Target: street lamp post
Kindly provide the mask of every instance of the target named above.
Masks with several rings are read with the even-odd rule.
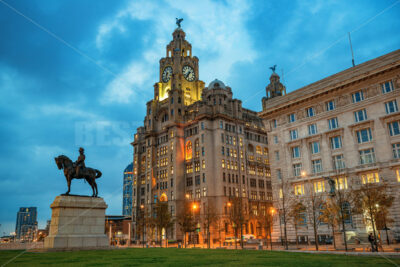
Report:
[[[193,211],[192,215],[193,213],[193,218],[195,218],[195,211],[196,211],[198,207],[196,203],[195,202],[192,206],[192,211]],[[192,242],[193,242],[193,246],[195,247],[195,243],[194,236]],[[197,227],[197,223],[196,226]],[[197,228],[195,229],[197,230]]]
[[[276,211],[272,206],[270,209],[271,218],[269,223],[269,227],[270,243],[270,248],[272,252],[272,230],[273,218]]]
[[[144,206],[143,203],[140,207],[142,215],[142,246],[144,249],[144,237],[145,231],[144,229],[145,225],[144,210]]]

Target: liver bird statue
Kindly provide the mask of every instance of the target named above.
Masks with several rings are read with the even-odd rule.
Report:
[[[278,65],[274,65],[271,67],[270,68],[273,72],[274,73],[275,73],[276,67]]]
[[[183,20],[183,18],[178,18],[180,19],[176,18],[176,23],[178,26],[178,28],[181,28],[181,23]]]

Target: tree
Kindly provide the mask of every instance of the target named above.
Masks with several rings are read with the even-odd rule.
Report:
[[[174,221],[171,214],[168,209],[168,204],[169,203],[165,202],[158,201],[154,207],[155,215],[153,219],[154,220],[154,224],[157,229],[158,236],[160,241],[160,245],[162,248],[162,230],[164,229],[166,233],[173,225]]]
[[[377,240],[376,229],[378,218],[389,209],[392,205],[394,200],[393,196],[388,195],[388,186],[385,182],[379,183],[380,182],[373,183],[367,178],[363,182],[363,183],[358,189],[353,191],[353,200],[355,204],[354,208],[354,212],[358,213],[363,215],[365,221],[370,223],[372,227],[375,240]]]
[[[291,184],[282,177],[281,182],[279,186],[279,193],[275,196],[275,200],[274,202],[276,207],[278,208],[279,220],[280,225],[284,224],[283,225],[284,229],[283,230],[283,237],[282,234],[282,228],[281,231],[281,240],[287,251],[288,249],[287,228],[287,224],[289,220],[289,214],[291,206],[293,203],[293,192]]]
[[[308,189],[310,194],[309,195],[309,199],[306,203],[306,208],[308,217],[311,222],[312,222],[314,235],[315,243],[315,247],[317,251],[319,250],[318,237],[318,228],[320,224],[320,210],[323,203],[322,197],[321,194],[315,192],[313,185],[310,181],[309,183],[309,187]]]
[[[302,225],[306,225],[306,222],[304,214],[306,214],[306,208],[302,202],[298,201],[299,202],[295,203],[294,204],[291,208],[288,214],[289,218],[291,218],[292,221],[295,228],[296,242],[296,243],[297,248],[299,244],[298,241],[298,227]]]
[[[177,218],[178,225],[180,226],[180,230],[184,233],[184,245],[186,248],[186,239],[187,233],[189,233],[195,231],[196,227],[196,223],[192,212],[192,208],[190,204],[190,202],[186,201],[185,200],[184,207],[178,215]]]
[[[332,199],[328,199],[327,202],[324,203],[323,207],[320,211],[320,221],[326,223],[330,226],[332,230],[333,243],[335,250],[336,248],[335,233],[335,229],[336,225],[339,225],[339,209],[340,209]]]
[[[210,248],[210,227],[212,227],[219,219],[219,217],[216,210],[214,202],[210,201],[209,197],[207,200],[207,204],[205,203],[204,202],[205,207],[203,217],[203,221],[204,227],[206,231],[207,241],[207,247]]]
[[[267,242],[269,236],[271,249],[272,251],[272,232],[273,220],[273,216],[275,212],[275,209],[270,205],[264,206],[266,205],[258,205],[258,207],[257,216],[255,216],[257,221],[265,231]]]
[[[228,217],[234,229],[235,239],[235,249],[237,249],[237,244],[236,240],[238,237],[238,227],[240,227],[240,235],[241,233],[240,242],[242,249],[243,247],[243,224],[245,224],[248,220],[247,216],[245,216],[245,213],[243,207],[242,198],[237,196],[232,196],[234,197],[230,197],[230,202],[228,202],[228,206],[229,212]]]

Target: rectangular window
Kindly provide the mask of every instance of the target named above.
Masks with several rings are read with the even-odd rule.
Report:
[[[200,185],[201,179],[200,181],[200,176],[198,175],[199,176],[195,176],[195,185]]]
[[[392,144],[393,154],[393,158],[398,159],[400,158],[400,143],[395,143],[397,144]]]
[[[193,184],[193,178],[191,177],[187,177],[186,180],[186,186],[192,186]]]
[[[281,160],[280,159],[279,151],[275,151],[275,160],[277,161]]]
[[[273,136],[274,140],[274,143],[277,144],[278,144],[278,136],[276,135]]]
[[[314,108],[312,107],[306,109],[307,115],[307,117],[313,117],[315,114]]]
[[[295,122],[296,120],[296,118],[295,113],[290,114],[288,115],[289,121],[289,123]]]
[[[396,121],[392,122],[388,124],[390,136],[395,136],[400,134],[400,132],[399,121]]]
[[[202,168],[205,169],[205,160],[203,158],[202,163]]]
[[[364,96],[362,91],[359,91],[352,94],[352,102],[355,103],[359,102],[364,100]]]
[[[277,176],[277,177],[280,181],[282,179],[281,172],[281,170],[279,169],[276,170]]]
[[[342,143],[341,136],[334,136],[336,137],[332,137],[331,140],[331,146],[332,150],[339,149],[342,147]]]
[[[365,128],[367,129],[363,129],[356,132],[357,136],[357,139],[358,143],[362,143],[369,142],[372,140],[372,136],[371,129],[369,128]]]
[[[360,157],[360,164],[366,164],[375,163],[375,159],[374,148],[370,148],[370,149],[361,150],[359,151]]]
[[[201,122],[201,130],[204,130],[204,122]]]
[[[196,198],[199,199],[201,196],[201,190],[200,189],[196,189],[195,194],[196,194]]]
[[[223,121],[218,122],[220,123],[220,129],[223,129]]]
[[[294,147],[292,149],[292,158],[299,158],[300,156],[300,147],[298,146]]]
[[[340,155],[333,156],[333,165],[335,166],[333,166],[335,170],[340,170],[345,168],[344,156],[342,154]]]
[[[387,114],[392,114],[390,113],[398,112],[398,108],[397,101],[395,100],[391,100],[393,101],[386,102],[385,105],[385,109]]]
[[[186,173],[192,173],[193,171],[193,167],[192,163],[187,163],[186,166]]]
[[[335,108],[335,104],[334,100],[333,100],[326,102],[326,110],[329,111],[334,110]]]
[[[298,136],[297,129],[293,130],[290,130],[290,140],[294,140],[298,138]]]
[[[320,145],[318,141],[317,141],[310,143],[310,148],[311,154],[316,154],[320,152]]]
[[[314,182],[314,192],[317,193],[321,193],[325,191],[325,185],[324,181],[316,181],[318,182]]]
[[[347,178],[345,177],[339,177],[334,179],[335,181],[335,186],[337,190],[341,190],[346,189],[348,188],[347,183]]]
[[[299,164],[294,164],[293,167],[293,173],[295,177],[296,177],[300,176],[301,172],[301,167],[302,167],[301,163],[297,163]]]
[[[256,179],[250,179],[250,187],[256,187]]]
[[[322,163],[321,159],[316,159],[318,160],[312,160],[312,173],[316,174],[322,172]]]
[[[278,120],[274,119],[273,118],[272,123],[273,128],[276,128],[277,126],[277,121]]]
[[[379,183],[379,174],[376,172],[373,172],[371,173],[362,174],[361,176],[363,185],[364,184],[369,183]]]
[[[222,158],[221,163],[222,168],[225,168],[225,160],[223,159]]]
[[[382,84],[381,83],[382,91],[383,94],[393,91],[393,86],[392,81],[388,81]]]
[[[397,182],[400,182],[400,169],[397,169],[396,172]]]
[[[336,117],[334,118],[332,118],[328,120],[329,128],[330,130],[338,128],[338,121]]]
[[[295,195],[303,195],[304,193],[304,185],[302,184],[297,184],[299,185],[295,185],[294,188]]]
[[[361,109],[363,110],[359,110],[354,112],[355,122],[359,122],[367,120],[367,114],[365,109]]]
[[[223,146],[222,145],[221,154],[224,155],[225,155],[225,150]]]
[[[312,135],[317,134],[317,126],[314,122],[314,124],[308,125],[308,129],[309,135]]]

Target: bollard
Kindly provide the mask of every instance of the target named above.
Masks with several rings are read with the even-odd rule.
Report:
[[[181,242],[178,243],[178,248],[182,248]]]
[[[260,242],[258,248],[259,250],[263,250],[263,244],[264,243]]]

